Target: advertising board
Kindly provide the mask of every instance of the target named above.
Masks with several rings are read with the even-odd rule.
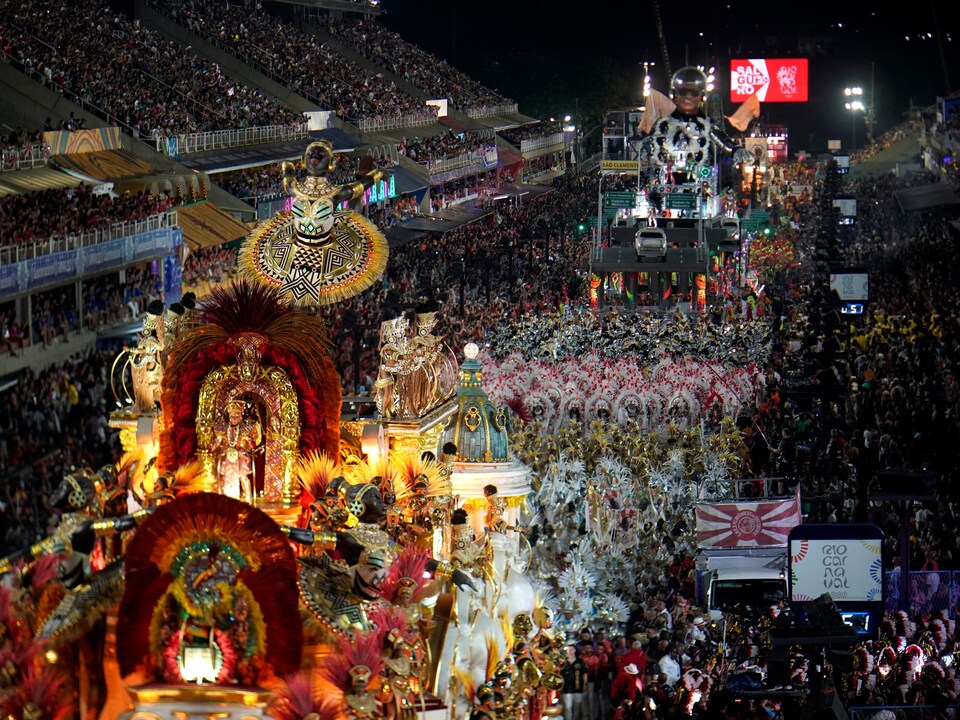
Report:
[[[761,102],[808,102],[808,60],[804,58],[789,58],[787,59],[731,59],[730,90],[730,100],[734,103],[742,103],[755,93]]]

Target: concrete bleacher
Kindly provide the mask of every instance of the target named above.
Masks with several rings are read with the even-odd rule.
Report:
[[[124,127],[118,146],[81,155],[55,154],[47,169],[6,173],[3,179],[12,191],[27,192],[61,182],[66,175],[95,183],[114,183],[117,192],[145,190],[176,195],[193,204],[178,216],[188,247],[204,247],[233,241],[250,231],[246,224],[258,217],[255,209],[205,177],[205,173],[280,163],[284,160],[297,160],[312,137],[339,132],[334,144],[339,151],[351,150],[360,155],[372,154],[382,161],[376,150],[395,146],[401,139],[448,133],[452,128],[465,130],[510,127],[533,121],[521,115],[499,118],[473,118],[451,106],[446,121],[363,133],[273,77],[243,61],[231,51],[231,43],[218,45],[215,35],[205,39],[148,5],[145,0],[137,0],[135,12],[145,28],[216,65],[224,75],[292,108],[311,115],[313,121],[333,124],[301,139],[174,156],[158,151],[160,144],[155,138],[140,137],[136,130]],[[34,128],[71,119],[80,120],[90,129],[111,127],[107,120],[98,116],[99,108],[86,107],[43,85],[8,63],[0,63],[0,119],[12,126]],[[324,44],[371,75],[379,75],[396,86],[400,93],[423,103],[427,94],[406,79],[394,75],[321,27],[309,27]],[[429,212],[430,175],[425,166],[400,156],[393,171],[397,195],[426,196],[420,202],[422,212]],[[427,229],[435,231],[470,222],[483,213],[471,213],[462,208],[451,208],[426,221],[415,220],[414,227],[395,229],[399,232],[418,234]],[[17,298],[23,315],[26,301],[25,296]],[[27,363],[4,355],[4,362]],[[39,350],[28,348],[27,359]],[[21,284],[16,292],[26,293],[25,286]],[[164,151],[177,152],[172,144]]]
[[[62,336],[54,338],[48,348],[43,348],[40,343],[32,344],[26,344],[22,352],[17,347],[15,356],[6,351],[0,352],[0,378],[18,373],[28,368],[42,368],[52,365],[62,366],[68,358],[77,353],[85,352],[95,345],[98,336],[96,332],[84,329],[70,332],[69,339],[65,340]]]
[[[318,105],[298,93],[293,89],[247,64],[241,59],[221,47],[216,46],[207,39],[190,31],[147,4],[143,4],[141,10],[141,20],[168,39],[191,48],[197,53],[218,64],[222,72],[237,81],[260,90],[264,94],[277,98],[287,106],[303,112],[310,112],[323,110]]]

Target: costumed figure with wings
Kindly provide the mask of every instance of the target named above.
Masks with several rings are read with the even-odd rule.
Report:
[[[331,182],[327,176],[336,168],[336,158],[331,143],[322,140],[309,144],[301,161],[307,176],[298,179],[295,166],[288,161],[283,164],[283,188],[295,198],[290,212],[278,212],[271,221],[262,223],[248,238],[242,249],[238,264],[243,275],[278,289],[283,299],[298,304],[327,305],[348,299],[368,288],[381,276],[386,266],[388,251],[386,239],[374,224],[348,207],[341,209],[342,204],[358,200],[368,188],[382,179],[384,173],[373,168],[373,160],[369,155],[361,161],[356,182],[341,186]]]

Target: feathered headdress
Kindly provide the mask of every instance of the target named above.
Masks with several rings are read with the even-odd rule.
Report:
[[[340,476],[340,464],[323,452],[313,451],[301,459],[297,471],[302,491],[300,501],[302,506],[307,507],[327,494],[327,489],[333,479]]]
[[[433,497],[450,494],[452,490],[452,486],[448,478],[443,474],[441,466],[434,460],[424,459],[419,451],[413,450],[399,454],[394,460],[397,470],[395,489],[397,500],[401,501],[414,493],[418,485],[422,483],[427,496]]]
[[[324,695],[316,695],[312,692],[309,674],[305,672],[301,672],[286,678],[284,686],[276,692],[275,699],[270,707],[270,715],[276,720],[303,720],[309,716],[316,716],[314,720],[338,720],[341,714],[337,702],[331,697]]]
[[[302,623],[289,621],[298,614],[297,564],[286,537],[270,517],[245,503],[212,493],[195,493],[160,506],[140,527],[129,545],[126,558],[126,589],[120,605],[117,627],[117,657],[123,676],[140,669],[150,677],[160,674],[160,658],[169,648],[166,638],[179,636],[184,618],[216,635],[217,642],[230,643],[240,665],[259,668],[252,677],[234,678],[251,684],[270,681],[271,670],[282,677],[299,669],[302,643]]]
[[[373,462],[360,463],[350,468],[351,472],[347,478],[354,484],[363,483],[377,484],[385,498],[390,494],[396,495],[399,475],[401,471],[397,464],[393,461],[390,455],[382,454]]]
[[[0,710],[5,717],[24,718],[31,716],[29,710],[31,705],[36,708],[35,712],[44,720],[62,720],[70,714],[72,705],[64,698],[65,681],[62,675],[48,670],[40,670],[31,666],[19,681],[13,692],[0,696]]]
[[[171,499],[192,493],[200,492],[205,489],[205,479],[202,465],[199,460],[193,460],[182,465],[172,472],[166,472],[158,476],[153,492],[149,498],[154,501]]]
[[[339,653],[326,656],[318,671],[325,686],[324,691],[335,696],[350,693],[354,679],[359,672],[364,672],[369,678],[368,683],[378,677],[383,667],[382,653],[385,634],[382,629],[376,628],[364,633],[356,629],[351,636],[338,635]]]
[[[174,419],[173,426],[161,436],[160,471],[169,470],[192,458],[196,449],[197,398],[204,379],[213,368],[237,363],[244,352],[252,352],[260,364],[282,368],[291,379],[299,399],[301,449],[322,449],[332,456],[339,452],[341,389],[339,377],[329,354],[328,330],[321,319],[303,309],[290,306],[282,300],[277,289],[244,281],[239,281],[214,289],[196,311],[197,325],[179,336],[168,358],[162,381],[164,410]],[[256,347],[235,341],[241,337],[254,338]]]
[[[379,592],[384,599],[391,603],[395,603],[402,585],[407,584],[412,586],[414,601],[422,588],[429,582],[429,578],[424,577],[430,554],[411,543],[402,547],[392,564],[386,579],[381,584]]]
[[[408,642],[414,642],[419,636],[418,629],[410,627],[408,617],[404,609],[397,606],[382,604],[374,607],[368,611],[368,617],[373,626],[383,633],[382,637],[387,638],[395,630]]]

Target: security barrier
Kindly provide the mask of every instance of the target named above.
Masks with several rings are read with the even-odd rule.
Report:
[[[960,571],[910,571],[909,576],[909,594],[907,610],[912,616],[933,614],[945,609],[954,618],[954,609],[960,601]],[[896,612],[901,608],[899,574],[896,570],[884,573],[885,608],[888,613]]]
[[[249,145],[279,142],[301,139],[308,136],[307,122],[291,125],[262,126],[166,136],[161,136],[156,139],[156,151],[175,157],[191,153],[239,147]]]
[[[49,148],[44,144],[28,146],[19,150],[3,150],[0,156],[0,172],[8,172],[47,166],[49,156]]]
[[[74,251],[114,240],[162,229],[177,227],[177,212],[172,210],[139,220],[132,220],[115,223],[107,227],[72,235],[53,237],[43,240],[7,247],[0,247],[0,266],[7,266],[53,254]]]

